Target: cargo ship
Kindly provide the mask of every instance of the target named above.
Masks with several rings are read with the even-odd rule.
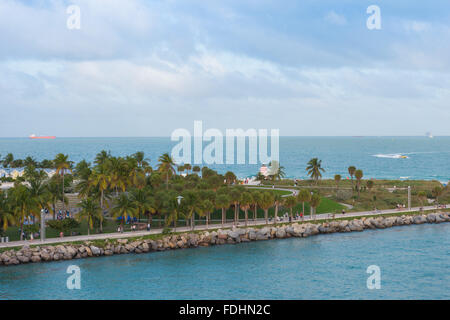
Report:
[[[31,139],[54,139],[57,137],[53,136],[37,136],[34,134],[32,134],[28,137]]]

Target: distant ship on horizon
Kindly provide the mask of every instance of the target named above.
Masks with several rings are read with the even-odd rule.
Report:
[[[428,138],[433,138],[433,136],[431,132],[427,132],[426,135]]]
[[[54,139],[57,137],[53,136],[38,136],[34,134],[32,134],[28,137],[31,139]]]

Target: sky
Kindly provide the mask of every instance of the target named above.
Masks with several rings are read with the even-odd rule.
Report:
[[[0,0],[0,137],[25,137],[31,134],[65,137],[168,136],[177,128],[186,128],[192,132],[194,120],[202,120],[204,129],[279,129],[281,136],[423,135],[429,131],[436,135],[450,135],[450,2],[446,0],[421,1],[417,0],[299,0],[295,1],[243,0],[174,0],[160,1],[138,0]],[[381,29],[369,30],[366,24],[369,5],[378,5],[381,15]],[[67,7],[76,4],[80,9],[80,29],[69,29]]]

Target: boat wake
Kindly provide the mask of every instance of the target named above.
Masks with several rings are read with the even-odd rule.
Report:
[[[400,159],[405,159],[409,157],[403,154],[377,154],[372,156],[375,156],[373,157],[383,158]]]

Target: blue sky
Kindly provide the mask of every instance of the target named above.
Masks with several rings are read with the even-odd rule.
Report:
[[[0,0],[0,137],[27,137],[31,133],[62,136],[168,136],[176,128],[192,129],[194,120],[202,120],[205,128],[277,128],[281,135],[315,136],[356,135],[422,135],[429,130],[436,135],[450,135],[450,3],[446,1],[305,0],[299,1],[238,0],[228,1],[181,0],[161,1],[126,0],[18,1]],[[374,4],[381,8],[382,30],[367,30],[367,7]],[[81,12],[81,30],[68,30],[66,7],[72,4],[79,5]]]

